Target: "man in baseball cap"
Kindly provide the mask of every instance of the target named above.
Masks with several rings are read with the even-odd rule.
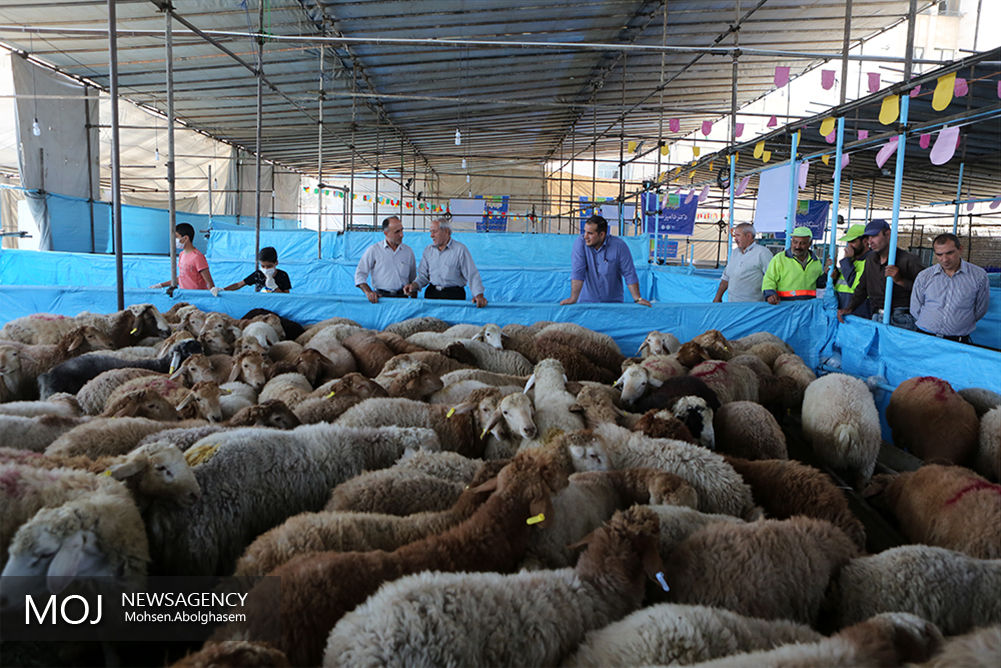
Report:
[[[860,283],[866,257],[869,253],[867,239],[865,235],[865,226],[861,224],[853,224],[837,242],[844,245],[844,255],[833,272],[834,287],[839,309],[846,308],[851,301],[854,291]],[[863,302],[851,313],[858,316],[868,318],[872,316],[867,302]]]
[[[812,239],[812,231],[807,226],[800,226],[793,229],[790,249],[775,255],[770,262],[762,283],[762,290],[767,302],[774,305],[783,300],[800,300],[816,298],[816,289],[825,287],[827,278],[821,262],[810,250]]]

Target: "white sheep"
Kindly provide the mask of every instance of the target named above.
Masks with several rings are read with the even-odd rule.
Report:
[[[1001,623],[1001,559],[982,560],[948,549],[924,545],[905,545],[892,548],[877,554],[852,559],[841,569],[829,596],[836,623],[839,627],[856,623],[882,612],[900,611],[915,614],[936,624],[947,635],[965,633],[980,625]]]
[[[732,401],[746,401],[759,402],[759,380],[755,372],[748,368],[739,364],[731,364],[725,361],[713,359],[703,362],[692,368],[689,374],[692,377],[701,379],[710,389],[714,391],[721,405]]]
[[[574,654],[561,665],[569,667],[611,668],[650,665],[686,665],[743,652],[768,649],[793,642],[812,642],[822,639],[821,635],[807,626],[786,620],[767,620],[744,616],[724,609],[695,605],[661,604],[642,609],[601,629],[589,632]]]
[[[699,500],[698,510],[711,513],[723,513],[752,520],[758,513],[753,501],[751,490],[736,471],[717,454],[689,443],[664,439],[653,439],[611,424],[603,424],[591,432],[571,432],[562,439],[569,446],[577,470],[620,470],[626,468],[652,468],[673,473],[687,480],[696,490]]]
[[[276,331],[274,327],[266,322],[260,321],[256,321],[245,326],[242,331],[242,336],[254,338],[263,348],[268,349],[273,345],[281,341],[282,337],[280,332]]]
[[[0,415],[0,442],[6,446],[36,452],[43,452],[59,437],[87,421],[90,418],[51,416],[28,417],[15,415]]]
[[[491,323],[480,326],[469,324],[458,324],[450,327],[441,333],[442,340],[447,340],[448,338],[461,339],[470,339],[480,341],[486,343],[496,349],[503,349],[501,328],[495,324]],[[431,349],[436,349],[440,350],[440,348],[428,348]]]
[[[528,378],[529,377],[505,374],[501,374],[474,368],[466,368],[448,372],[441,376],[442,383],[446,386],[453,383],[464,380],[475,380],[490,385],[501,386],[516,385],[523,388]]]
[[[69,417],[76,417],[81,415],[82,411],[75,395],[64,393],[57,393],[50,396],[47,400],[39,401],[19,401],[0,403],[0,415],[14,415],[26,417],[54,416]]]
[[[801,411],[803,431],[817,457],[824,463],[832,468],[849,471],[857,488],[864,484],[872,475],[881,444],[881,432],[878,412],[871,394],[864,382],[851,376],[834,373],[815,380],[806,388]]]
[[[301,373],[293,372],[278,375],[270,379],[261,390],[257,400],[259,404],[272,399],[281,400],[292,410],[300,403],[310,396],[314,389],[307,379]]]
[[[621,375],[615,382],[614,386],[621,386],[622,402],[633,403],[645,394],[650,387],[660,387],[667,378],[675,376],[682,376],[688,374],[688,369],[680,363],[675,355],[654,355],[644,358],[639,364],[631,364],[624,369]]]
[[[570,409],[576,400],[573,394],[566,390],[566,377],[562,364],[557,360],[549,358],[537,363],[525,387],[525,393],[534,388],[533,403],[535,410],[535,421],[542,443],[547,442],[561,433],[584,429],[584,420]]]
[[[103,417],[90,420],[79,425],[61,435],[46,448],[45,453],[51,455],[85,455],[92,458],[108,455],[123,454],[135,448],[142,439],[150,434],[170,428],[204,425],[201,421],[179,422],[164,422],[138,417]]]
[[[221,393],[219,400],[223,420],[228,420],[239,411],[257,403],[258,393],[251,387],[247,384],[239,381],[234,381],[221,384],[220,387]]]
[[[157,376],[157,372],[151,370],[127,367],[105,371],[86,383],[76,394],[77,400],[84,413],[91,415],[98,415],[104,410],[108,398],[121,385],[131,380],[147,376]]]
[[[319,351],[330,360],[335,371],[330,374],[334,377],[339,377],[347,373],[357,370],[357,363],[354,355],[340,342],[345,338],[353,333],[367,331],[362,328],[348,325],[332,325],[320,330],[304,344],[305,348]]]
[[[638,353],[644,357],[648,357],[654,355],[669,355],[678,351],[681,347],[681,343],[675,335],[669,332],[662,332],[654,330],[649,332],[638,349]]]
[[[984,414],[980,419],[980,432],[978,449],[974,467],[977,472],[991,480],[1001,481],[1001,407],[995,407]]]
[[[465,340],[458,342],[476,360],[476,364],[479,368],[497,373],[523,376],[532,373],[532,363],[520,353],[512,350],[499,350],[486,343],[474,340]]]
[[[8,321],[0,330],[0,339],[28,344],[55,344],[66,334],[79,325],[73,318],[60,315],[41,313],[37,313]]]

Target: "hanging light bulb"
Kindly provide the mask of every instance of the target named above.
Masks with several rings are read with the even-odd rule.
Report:
[[[467,173],[466,175],[466,182],[469,183],[470,181],[470,177]]]
[[[154,157],[157,162],[160,160],[160,153],[158,149],[158,147],[156,147]]]
[[[461,134],[459,129],[457,128],[455,132],[455,145],[461,145]]]
[[[467,168],[467,162],[465,158],[462,158],[461,163],[462,170]]]
[[[218,187],[218,180],[219,179],[215,178],[213,180],[213,187],[217,189]]]
[[[37,118],[35,118],[32,125],[32,132],[34,136],[41,136],[41,128],[39,122]]]

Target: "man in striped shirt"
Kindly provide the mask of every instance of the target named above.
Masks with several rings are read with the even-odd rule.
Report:
[[[938,263],[921,271],[914,280],[910,301],[910,309],[919,331],[963,343],[970,343],[970,334],[976,327],[976,322],[987,313],[989,301],[989,280],[985,270],[962,259],[959,239],[951,233],[944,233],[933,239],[933,250]]]

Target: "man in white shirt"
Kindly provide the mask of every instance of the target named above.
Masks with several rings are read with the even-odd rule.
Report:
[[[399,218],[392,216],[383,220],[382,225],[385,239],[370,246],[362,256],[355,273],[355,283],[363,292],[371,303],[377,303],[380,297],[405,297],[404,287],[416,278],[416,263],[415,256],[411,248],[402,243],[403,235],[403,225]],[[372,282],[371,288],[366,282],[370,273]]]
[[[724,269],[718,289],[713,302],[717,303],[722,302],[723,293],[729,291],[728,302],[760,302],[765,300],[762,291],[762,280],[772,258],[772,253],[761,245],[754,243],[755,231],[752,224],[742,223],[734,227],[733,237],[737,244],[737,250],[730,253],[727,264]]]
[[[428,299],[444,299],[465,300],[466,296],[464,286],[468,283],[473,297],[471,301],[481,308],[487,305],[482,281],[468,248],[463,244],[451,238],[451,229],[447,220],[437,219],[430,224],[431,243],[424,249],[418,270],[416,279],[402,288],[405,294],[414,295],[425,286],[428,286],[424,296]]]

